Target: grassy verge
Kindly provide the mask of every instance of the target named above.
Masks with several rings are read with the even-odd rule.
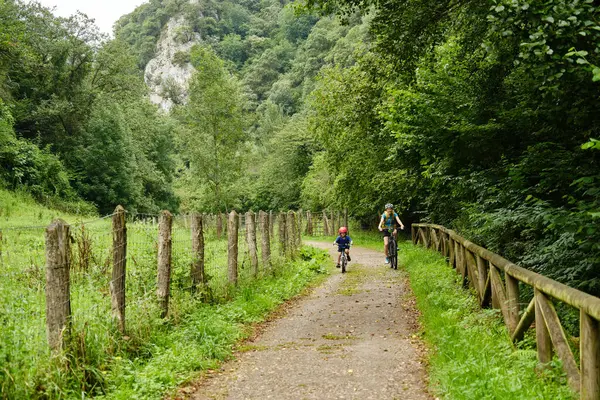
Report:
[[[295,262],[288,262],[284,268],[278,268],[274,276],[254,281],[238,289],[231,302],[214,305],[200,304],[184,318],[176,330],[166,325],[147,345],[149,357],[130,359],[114,357],[106,367],[107,395],[99,398],[128,399],[159,398],[165,393],[197,376],[199,371],[214,368],[222,361],[231,357],[235,343],[252,334],[251,324],[263,321],[276,307],[304,290],[309,284],[314,283],[328,271],[329,257],[325,251],[304,247],[301,253],[301,259]]]
[[[430,380],[433,391],[443,398],[454,399],[570,399],[577,398],[566,385],[566,378],[557,361],[540,373],[536,368],[536,351],[531,348],[514,349],[498,313],[493,310],[483,310],[479,308],[474,296],[468,291],[460,288],[457,282],[458,275],[448,266],[439,254],[403,242],[399,252],[401,265],[408,271],[418,307],[422,314],[423,335],[430,348]]]

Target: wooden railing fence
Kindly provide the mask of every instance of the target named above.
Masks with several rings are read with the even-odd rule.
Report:
[[[579,392],[582,400],[600,400],[600,299],[518,266],[496,254],[463,238],[451,230],[439,225],[429,224],[412,224],[412,242],[440,252],[462,277],[462,282],[465,287],[470,286],[477,294],[481,307],[491,306],[500,309],[507,328],[514,342],[522,340],[526,331],[535,323],[538,361],[543,364],[551,362],[553,350],[561,361],[571,387]],[[552,300],[563,302],[578,309],[580,313],[580,361],[578,365]],[[519,283],[533,287],[534,297],[526,308],[521,311],[519,303]]]

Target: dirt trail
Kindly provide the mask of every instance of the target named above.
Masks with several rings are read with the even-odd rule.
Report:
[[[421,362],[423,347],[412,335],[417,331],[415,308],[407,292],[405,277],[401,271],[393,271],[383,263],[382,253],[356,247],[352,251],[347,274],[335,273],[309,295],[294,304],[283,317],[274,321],[237,359],[224,365],[223,372],[203,381],[191,398],[196,400],[217,399],[432,399],[426,390],[426,372]],[[327,249],[335,253],[330,244],[312,242],[307,244]]]

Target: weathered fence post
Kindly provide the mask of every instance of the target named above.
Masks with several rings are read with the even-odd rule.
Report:
[[[46,229],[45,237],[46,247],[46,323],[48,343],[51,349],[55,351],[63,349],[66,345],[70,330],[71,308],[70,303],[70,279],[69,275],[70,265],[70,226],[62,220],[56,219]]]
[[[289,258],[294,259],[296,254],[296,236],[297,232],[296,223],[296,216],[294,212],[290,210],[287,214],[286,225],[287,223],[287,228],[286,237],[287,241],[286,248]]]
[[[220,240],[222,236],[223,227],[223,223],[222,214],[223,213],[219,212],[216,217],[216,231],[217,239]]]
[[[273,238],[275,237],[274,232],[274,218],[273,211],[269,211],[268,219],[269,223],[269,225],[270,237]]]
[[[518,324],[519,320],[519,285],[518,280],[511,276],[507,273],[505,273],[506,293],[506,297],[509,320],[507,324],[509,328],[509,332],[512,334],[515,330]]]
[[[229,283],[233,285],[237,285],[238,279],[238,222],[239,218],[237,213],[234,210],[229,214],[228,223],[228,277]]]
[[[286,213],[280,211],[279,216],[278,223],[279,237],[280,249],[279,249],[281,257],[285,257],[286,255],[287,232],[286,221]]]
[[[596,400],[600,399],[600,322],[589,315],[584,310],[580,310],[580,346],[581,368],[581,400]]]
[[[535,298],[535,322],[536,338],[538,361],[543,364],[550,362],[552,358],[552,344],[549,332],[544,319],[541,307],[542,300],[539,298],[544,295],[537,289],[534,290]]]
[[[296,234],[295,239],[296,237],[296,242],[297,250],[299,250],[301,246],[302,228],[303,215],[303,211],[299,210],[295,215],[296,215]]]
[[[172,252],[172,224],[173,216],[169,211],[163,210],[160,215],[159,223],[158,254],[158,277],[157,294],[161,311],[161,318],[165,318],[168,313],[170,290],[171,264]]]
[[[191,216],[191,229],[192,251],[193,257],[191,273],[192,283],[192,292],[195,292],[198,286],[205,283],[204,269],[205,257],[205,248],[203,226],[203,215],[194,212]]]
[[[112,280],[109,285],[111,295],[113,316],[117,319],[119,329],[121,333],[125,333],[125,290],[127,243],[126,225],[125,214],[125,209],[120,205],[116,207],[112,220],[113,246],[112,248],[113,260]]]
[[[306,229],[305,231],[307,236],[313,236],[313,226],[312,215],[311,211],[307,211],[306,221]]]
[[[258,259],[257,248],[256,233],[255,214],[250,211],[246,213],[246,238],[248,246],[252,270],[255,277],[258,275]]]
[[[269,217],[267,213],[263,211],[259,211],[259,215],[261,234],[261,252],[263,264],[263,269],[270,269],[270,236]]]

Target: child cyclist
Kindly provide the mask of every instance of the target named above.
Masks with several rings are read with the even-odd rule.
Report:
[[[338,251],[339,253],[336,267],[340,269],[340,262],[342,250],[346,252],[348,261],[351,261],[349,250],[352,243],[352,239],[347,234],[348,232],[347,227],[340,227],[338,233],[339,231],[339,235],[334,241],[333,245],[338,245]]]
[[[389,203],[385,205],[385,211],[382,215],[378,227],[379,231],[383,232],[384,239],[384,243],[385,263],[388,264],[389,263],[388,252],[388,246],[390,234],[390,230],[394,229],[392,233],[396,239],[397,235],[397,226],[400,226],[400,229],[404,230],[404,226],[397,213],[394,212],[394,208],[393,204]]]

